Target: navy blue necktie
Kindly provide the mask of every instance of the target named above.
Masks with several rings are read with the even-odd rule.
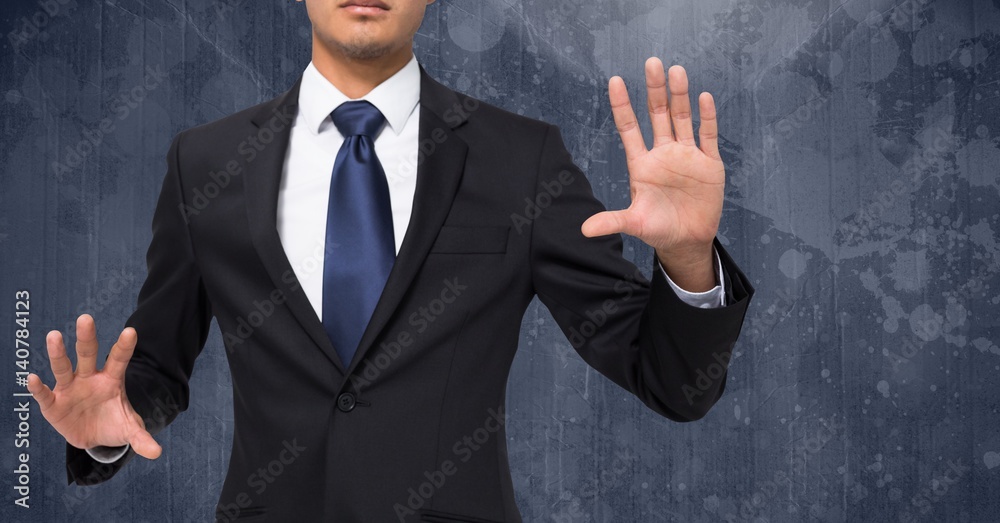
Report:
[[[323,325],[345,368],[349,366],[387,280],[395,259],[395,245],[389,192],[386,177],[374,149],[374,138],[385,123],[384,116],[368,101],[351,101],[340,104],[332,113],[332,120],[344,138],[334,164],[329,198],[323,278]]]

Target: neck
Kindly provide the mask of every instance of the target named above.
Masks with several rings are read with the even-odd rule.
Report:
[[[377,58],[369,59],[360,59],[349,57],[341,53],[330,50],[314,37],[312,59],[313,64],[320,73],[339,90],[351,99],[360,98],[404,67],[409,61],[412,55],[412,44],[403,47],[390,53]]]

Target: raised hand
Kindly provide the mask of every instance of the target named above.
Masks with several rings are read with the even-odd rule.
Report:
[[[582,233],[589,237],[620,233],[636,236],[654,248],[665,270],[679,287],[695,292],[707,290],[716,285],[711,246],[718,229],[724,198],[725,170],[718,149],[716,110],[712,94],[702,93],[699,98],[700,125],[699,130],[700,145],[695,142],[686,71],[681,66],[672,66],[669,71],[669,100],[667,75],[659,58],[649,58],[645,65],[648,107],[653,133],[653,147],[647,150],[623,80],[616,75],[609,80],[609,96],[615,123],[624,146],[630,182],[631,204],[627,209],[597,213],[582,224]]]
[[[113,347],[103,369],[98,372],[96,365],[98,345],[93,317],[85,314],[79,317],[76,326],[77,338],[76,349],[78,362],[75,373],[67,356],[61,333],[57,331],[48,332],[46,339],[51,368],[56,380],[55,389],[49,389],[36,374],[29,374],[27,387],[40,406],[42,415],[72,446],[83,449],[99,446],[121,446],[129,443],[138,455],[151,459],[158,458],[162,449],[145,429],[143,420],[133,409],[126,397],[124,382],[126,368],[137,342],[137,333],[131,328],[124,329]]]

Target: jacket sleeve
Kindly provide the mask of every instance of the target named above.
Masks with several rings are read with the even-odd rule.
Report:
[[[152,221],[152,239],[147,252],[147,276],[140,290],[135,311],[125,323],[137,330],[137,345],[126,370],[125,381],[126,396],[134,409],[143,419],[147,430],[155,436],[187,408],[189,393],[188,384],[195,360],[204,346],[209,330],[212,315],[211,308],[195,258],[184,210],[179,158],[182,133],[173,140],[167,158],[168,166]],[[130,447],[124,456],[112,463],[100,463],[89,456],[86,451],[67,445],[67,470],[69,483],[92,485],[108,480],[135,455]]]
[[[676,421],[694,421],[704,416],[724,391],[730,355],[738,338],[754,288],[716,238],[714,243],[721,261],[726,298],[724,307],[699,309],[680,300],[653,259],[651,281],[622,255],[623,243],[619,234],[587,239],[580,230],[583,221],[606,208],[594,197],[591,186],[566,149],[557,126],[550,126],[543,144],[536,188],[539,211],[531,223],[531,258],[534,289],[584,362],[636,396],[654,412]]]

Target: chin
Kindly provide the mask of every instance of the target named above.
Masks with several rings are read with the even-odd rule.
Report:
[[[334,48],[338,50],[347,57],[357,60],[370,60],[377,59],[390,54],[394,47],[388,42],[366,39],[359,39],[352,41],[338,41],[332,42]]]

